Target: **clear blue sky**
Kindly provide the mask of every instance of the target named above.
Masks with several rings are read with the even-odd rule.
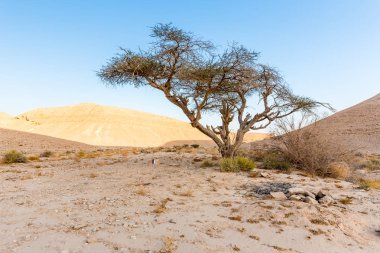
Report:
[[[261,53],[261,62],[269,64],[279,69],[295,93],[331,103],[338,110],[348,107],[380,92],[380,0],[267,0],[227,1],[219,0],[178,1],[172,0],[140,1],[50,0],[40,1],[0,0],[0,110],[14,115],[34,108],[66,105],[84,102],[92,102],[142,110],[185,120],[181,112],[166,101],[160,93],[152,89],[116,88],[106,88],[94,74],[106,61],[118,51],[119,46],[135,49],[146,47],[149,40],[149,28],[155,24],[171,22],[178,27],[191,31],[222,46],[235,40]]]

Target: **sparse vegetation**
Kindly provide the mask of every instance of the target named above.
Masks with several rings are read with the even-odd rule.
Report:
[[[369,170],[371,171],[380,170],[380,158],[369,158],[369,159],[366,164],[365,167]]]
[[[40,161],[40,157],[36,156],[30,156],[26,158],[30,161]]]
[[[160,204],[153,210],[153,212],[159,214],[165,212],[167,209],[166,204],[167,206],[167,204],[170,200],[171,199],[167,198],[163,200],[162,200]]]
[[[372,188],[375,189],[380,190],[380,180],[374,179],[361,179],[359,185],[359,187],[365,190],[368,190]]]
[[[206,160],[202,162],[200,166],[202,168],[206,168],[215,166],[216,165],[208,160]]]
[[[142,196],[146,196],[148,193],[148,191],[142,186],[141,186],[137,189],[136,194]]]
[[[281,153],[277,152],[270,152],[266,153],[263,159],[263,166],[265,169],[282,170],[289,170],[290,166],[291,166],[290,163]]]
[[[173,239],[170,237],[164,237],[163,240],[164,245],[163,249],[160,250],[159,253],[171,253],[175,251],[176,250],[176,246]]]
[[[11,150],[11,151],[6,152],[3,158],[3,162],[7,164],[16,163],[25,163],[27,162],[27,158],[24,154],[20,152],[15,150]]]
[[[244,157],[237,157],[233,158],[222,158],[220,164],[220,168],[222,172],[230,172],[249,171],[254,170],[256,166],[254,162],[248,158]]]
[[[345,197],[339,200],[340,203],[345,205],[352,204],[352,202],[353,198],[351,197]]]
[[[47,150],[43,152],[40,154],[40,157],[45,158],[51,157],[53,154],[53,152],[51,151],[47,151]]]
[[[278,120],[276,127],[276,145],[277,153],[283,161],[287,161],[300,170],[304,170],[310,174],[338,178],[347,178],[350,173],[350,169],[347,163],[343,163],[352,157],[353,153],[351,152],[327,138],[322,138],[319,134],[315,123],[317,119],[313,115],[307,114],[303,114],[300,120],[296,121],[294,117]]]
[[[332,162],[334,163],[330,163],[327,167],[327,171],[326,169],[325,175],[333,178],[346,179],[350,176],[351,172],[351,170],[348,164],[344,162]]]
[[[188,197],[193,197],[193,192],[190,190],[188,190],[184,192],[178,194],[179,196]]]

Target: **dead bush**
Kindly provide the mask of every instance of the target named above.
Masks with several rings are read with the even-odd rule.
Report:
[[[325,175],[333,178],[346,179],[350,176],[351,172],[351,168],[349,166],[346,162],[333,162],[329,164],[326,169],[323,173]]]
[[[307,114],[302,114],[300,120],[298,121],[293,117],[279,120],[276,125],[275,140],[276,144],[275,146],[285,159],[291,163],[295,167],[314,175],[334,177],[347,178],[350,171],[348,164],[344,163],[350,160],[354,153],[337,144],[330,139],[319,132],[316,118]]]

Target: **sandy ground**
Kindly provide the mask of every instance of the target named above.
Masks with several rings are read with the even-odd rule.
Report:
[[[288,174],[269,172],[267,177],[249,178],[246,173],[236,174],[218,172],[217,167],[204,169],[192,160],[211,156],[199,150],[197,154],[186,153],[182,154],[170,153],[115,155],[106,157],[58,160],[51,158],[38,162],[16,165],[0,165],[0,235],[0,252],[72,252],[92,253],[101,252],[267,252],[322,252],[326,253],[355,252],[371,253],[380,252],[380,235],[375,232],[380,226],[380,192],[373,190],[367,192],[356,188],[353,184],[344,181],[304,177],[296,173]],[[331,206],[315,205],[297,201],[270,199],[253,194],[253,188],[272,183],[287,183],[313,191],[325,189],[337,200],[352,196],[352,203],[344,205],[339,202]],[[159,160],[159,164],[154,170],[149,162],[153,157]]]

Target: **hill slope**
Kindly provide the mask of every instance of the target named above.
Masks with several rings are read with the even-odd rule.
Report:
[[[327,135],[335,141],[342,144],[351,149],[358,149],[369,152],[380,153],[380,94],[377,95],[356,105],[339,112],[318,122],[317,127],[321,134]]]
[[[76,150],[95,150],[96,147],[94,147],[84,144],[52,137],[36,134],[7,129],[0,128],[0,153],[2,153],[11,150],[16,150],[21,151],[27,153],[40,153],[46,150],[57,152],[62,152]]]

